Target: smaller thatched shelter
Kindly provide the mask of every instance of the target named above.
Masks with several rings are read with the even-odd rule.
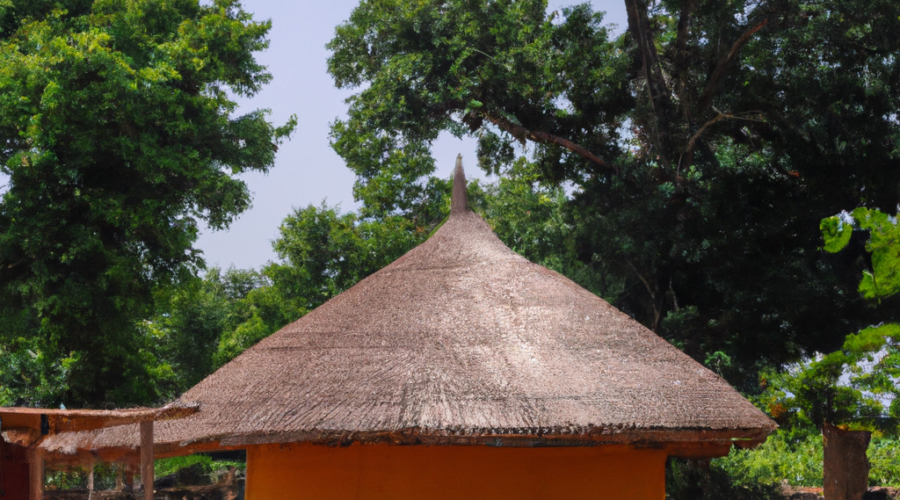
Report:
[[[18,500],[39,500],[43,497],[44,475],[45,465],[50,464],[57,466],[74,464],[83,465],[90,469],[96,462],[117,462],[128,465],[132,471],[140,470],[143,480],[153,482],[153,422],[182,418],[198,411],[198,405],[177,402],[161,408],[139,408],[119,410],[82,410],[0,407],[0,497]],[[78,446],[76,436],[90,435],[101,429],[128,425],[134,423],[139,435],[138,441],[126,447],[110,447],[93,450]],[[71,447],[51,451],[45,446],[46,441],[69,442]],[[152,500],[152,487],[144,495],[147,500]]]
[[[181,400],[202,405],[198,415],[159,425],[159,453],[183,454],[198,450],[242,448],[247,450],[247,500],[314,498],[567,498],[664,499],[664,469],[667,456],[710,457],[725,455],[733,445],[753,446],[763,441],[776,425],[719,377],[611,305],[557,273],[530,262],[506,248],[481,217],[467,209],[465,177],[459,162],[455,173],[451,216],[431,238],[393,263],[248,350],[185,393]],[[137,428],[122,427],[81,435],[81,446],[93,448],[132,446],[137,442]],[[64,449],[64,439],[44,443],[48,450]]]

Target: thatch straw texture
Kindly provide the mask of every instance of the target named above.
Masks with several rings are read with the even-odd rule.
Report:
[[[684,440],[688,431],[713,432],[720,438],[765,437],[776,425],[720,378],[617,309],[563,276],[523,259],[505,246],[479,216],[467,210],[455,210],[449,219],[430,239],[390,265],[251,348],[184,394],[182,401],[201,403],[200,413],[185,419],[157,425],[157,442],[219,441],[224,445],[304,441],[393,441],[447,443],[469,443],[501,438],[511,442],[517,436],[531,444],[605,439],[633,441]],[[118,428],[97,435],[93,446],[112,446],[135,441],[136,429],[129,435]]]

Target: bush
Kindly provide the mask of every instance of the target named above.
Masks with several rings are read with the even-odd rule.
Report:
[[[721,461],[715,460],[710,462],[676,459],[670,459],[667,465],[666,478],[667,489],[666,498],[672,500],[785,500],[780,487],[774,484],[744,482],[733,476],[722,465]]]
[[[870,463],[869,482],[870,486],[883,486],[900,487],[900,439],[896,438],[875,437],[870,444],[867,454]]]
[[[752,450],[741,450],[733,449],[727,457],[713,460],[712,467],[723,470],[734,484],[742,486],[761,485],[778,485],[785,481],[792,486],[822,487],[823,483],[823,442],[821,434],[815,429],[800,429],[796,428],[792,430],[780,429],[771,435],[764,444]],[[900,486],[900,438],[880,436],[876,434],[873,438],[867,453],[870,464],[869,484],[873,486]]]
[[[823,450],[822,437],[816,429],[796,429],[791,431],[779,429],[762,444],[753,450],[743,450],[733,449],[729,455],[713,461],[739,484],[745,485],[754,484],[780,484],[785,480],[792,486],[822,487],[823,483]]]
[[[194,454],[196,455],[183,456],[154,460],[154,477],[159,478],[178,472],[179,470],[200,464],[205,472],[213,472],[218,470],[225,469],[232,466],[239,470],[246,470],[246,460],[217,460],[208,455],[202,454]]]

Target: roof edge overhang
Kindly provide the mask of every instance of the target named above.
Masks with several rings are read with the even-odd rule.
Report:
[[[685,458],[709,458],[727,455],[732,447],[753,448],[761,444],[776,427],[763,428],[703,429],[610,429],[596,428],[594,432],[577,434],[560,432],[530,433],[496,432],[492,433],[462,432],[413,428],[382,432],[304,431],[238,434],[214,437],[200,441],[162,444],[158,452],[167,456],[191,453],[196,449],[233,449],[266,444],[314,444],[332,446],[348,446],[352,444],[372,444],[450,446],[538,447],[601,446],[617,445],[643,449],[665,449],[668,455]]]
[[[353,444],[415,446],[483,446],[513,448],[523,448],[605,446],[665,451],[668,456],[691,459],[720,457],[727,455],[732,447],[753,448],[764,442],[774,428],[717,430],[699,429],[655,429],[590,435],[558,434],[486,434],[461,436],[432,431],[424,432],[418,429],[408,429],[392,432],[374,432],[360,433],[315,431],[311,432],[254,433],[206,439],[200,441],[157,443],[154,448],[155,459],[181,456],[202,452],[245,449],[250,446],[273,444],[310,444],[328,446],[348,446]],[[56,451],[47,453],[59,463],[79,463],[91,458],[103,461],[129,461],[137,463],[136,448],[123,446],[89,449],[79,448],[75,454]]]
[[[10,422],[0,424],[0,430],[17,427],[40,430],[42,434],[55,434],[69,432],[87,431],[148,421],[160,421],[184,418],[199,411],[199,403],[187,403],[176,401],[159,408],[138,408],[113,410],[67,409],[55,409],[20,407],[0,407],[0,422]]]

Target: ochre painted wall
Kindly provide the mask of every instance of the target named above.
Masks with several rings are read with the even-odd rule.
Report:
[[[347,499],[555,499],[665,500],[665,450],[636,450],[618,446],[538,448],[503,448],[483,446],[426,446],[354,445],[343,447],[303,444],[249,446],[246,491],[246,500]]]

